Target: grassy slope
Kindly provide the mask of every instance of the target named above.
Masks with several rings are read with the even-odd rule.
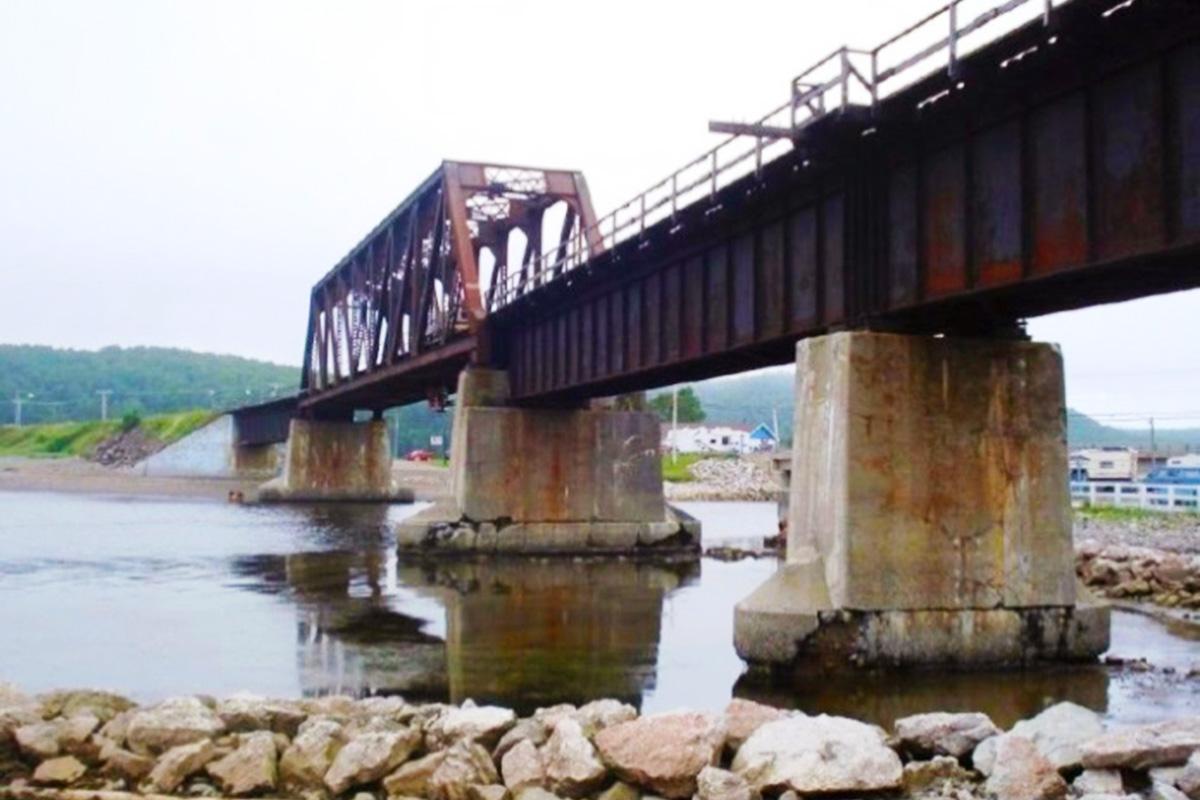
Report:
[[[5,426],[0,428],[0,456],[84,456],[105,440],[118,433],[121,426],[121,420],[110,420],[105,422],[97,421],[55,423],[21,427]],[[192,410],[148,417],[141,421],[140,428],[148,436],[167,444],[179,439],[210,421],[215,415],[208,410]]]

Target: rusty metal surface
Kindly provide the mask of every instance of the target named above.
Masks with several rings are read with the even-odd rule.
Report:
[[[803,133],[767,154],[760,136],[744,152],[714,149],[592,226],[574,221],[555,244],[532,245],[523,264],[506,269],[472,301],[472,285],[481,279],[477,260],[444,273],[459,293],[455,313],[404,309],[444,325],[425,325],[414,347],[395,350],[391,362],[356,376],[335,360],[306,358],[310,378],[326,388],[304,399],[314,410],[338,397],[339,408],[393,403],[445,382],[469,359],[510,370],[514,401],[531,405],[569,404],[592,397],[729,373],[792,360],[796,339],[850,326],[928,332],[978,333],[1007,328],[1022,317],[1200,285],[1200,5],[1179,0],[1149,0],[1115,9],[1115,0],[1073,0],[1055,7],[1051,26],[1042,18],[972,52],[953,52],[953,67],[860,102],[848,94],[836,103],[794,84],[804,120]],[[334,298],[321,309],[336,322],[311,328],[312,343],[338,333],[338,300],[354,282],[356,259],[379,251],[380,232],[399,231],[403,205],[320,286]],[[861,69],[838,58],[829,63],[869,82],[894,81],[900,61]],[[452,259],[460,236],[450,209],[443,236]],[[414,209],[438,192],[437,174],[409,200]],[[459,179],[460,192],[484,191],[489,182],[470,175]],[[587,200],[581,176],[574,177],[577,199]],[[561,189],[562,174],[546,182],[546,190]]]

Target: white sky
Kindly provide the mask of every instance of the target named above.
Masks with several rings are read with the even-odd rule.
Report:
[[[0,0],[0,340],[92,349],[108,344],[174,346],[299,363],[309,287],[445,157],[583,169],[601,214],[712,145],[707,120],[752,118],[785,100],[790,77],[842,43],[870,47],[943,2],[939,0],[806,0],[539,2],[416,2],[217,0]],[[1195,292],[1035,321],[1034,336],[1063,343],[1071,405],[1092,413],[1153,412],[1200,425],[1200,319]]]

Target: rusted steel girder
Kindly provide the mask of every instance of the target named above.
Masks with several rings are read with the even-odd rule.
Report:
[[[560,202],[566,207],[556,246],[560,247],[596,221],[584,178],[579,172],[447,161],[314,286],[311,295],[302,380],[301,410],[336,404],[338,415],[357,408],[382,409],[412,395],[411,387],[398,394],[387,385],[403,379],[409,368],[420,373],[424,395],[435,397],[450,387],[465,349],[448,345],[470,337],[474,361],[486,364],[491,357],[486,323],[496,284],[506,280],[537,281],[542,262],[543,224],[546,211]],[[516,230],[525,236],[525,253],[519,265],[509,265],[509,236]],[[494,264],[487,289],[482,286],[481,260],[486,251]],[[436,353],[443,347],[453,366],[446,370],[436,370]],[[596,242],[590,252],[598,253],[601,243]]]

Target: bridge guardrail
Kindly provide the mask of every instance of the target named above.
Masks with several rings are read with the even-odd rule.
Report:
[[[679,210],[701,202],[715,202],[717,192],[792,149],[792,140],[813,122],[854,107],[874,110],[882,100],[943,68],[953,77],[960,57],[1002,37],[1008,30],[986,37],[980,32],[998,20],[1006,20],[1010,31],[1039,17],[1049,27],[1054,9],[1072,0],[953,0],[869,51],[842,47],[793,78],[790,99],[751,124],[713,124],[712,129],[732,135],[599,219],[591,228],[579,230],[564,247],[547,250],[540,260],[541,269],[532,275],[509,274],[497,293],[492,306],[499,308],[540,287],[557,280],[607,250],[643,234],[650,227],[666,219],[674,219]],[[921,102],[932,103],[949,93],[948,89]],[[1013,55],[1008,61],[1018,61],[1031,53],[1027,51]]]
[[[1134,508],[1174,512],[1200,512],[1200,486],[1181,484],[1161,484],[1138,482],[1095,482],[1071,481],[1071,495],[1073,503],[1096,507],[1100,506]]]

